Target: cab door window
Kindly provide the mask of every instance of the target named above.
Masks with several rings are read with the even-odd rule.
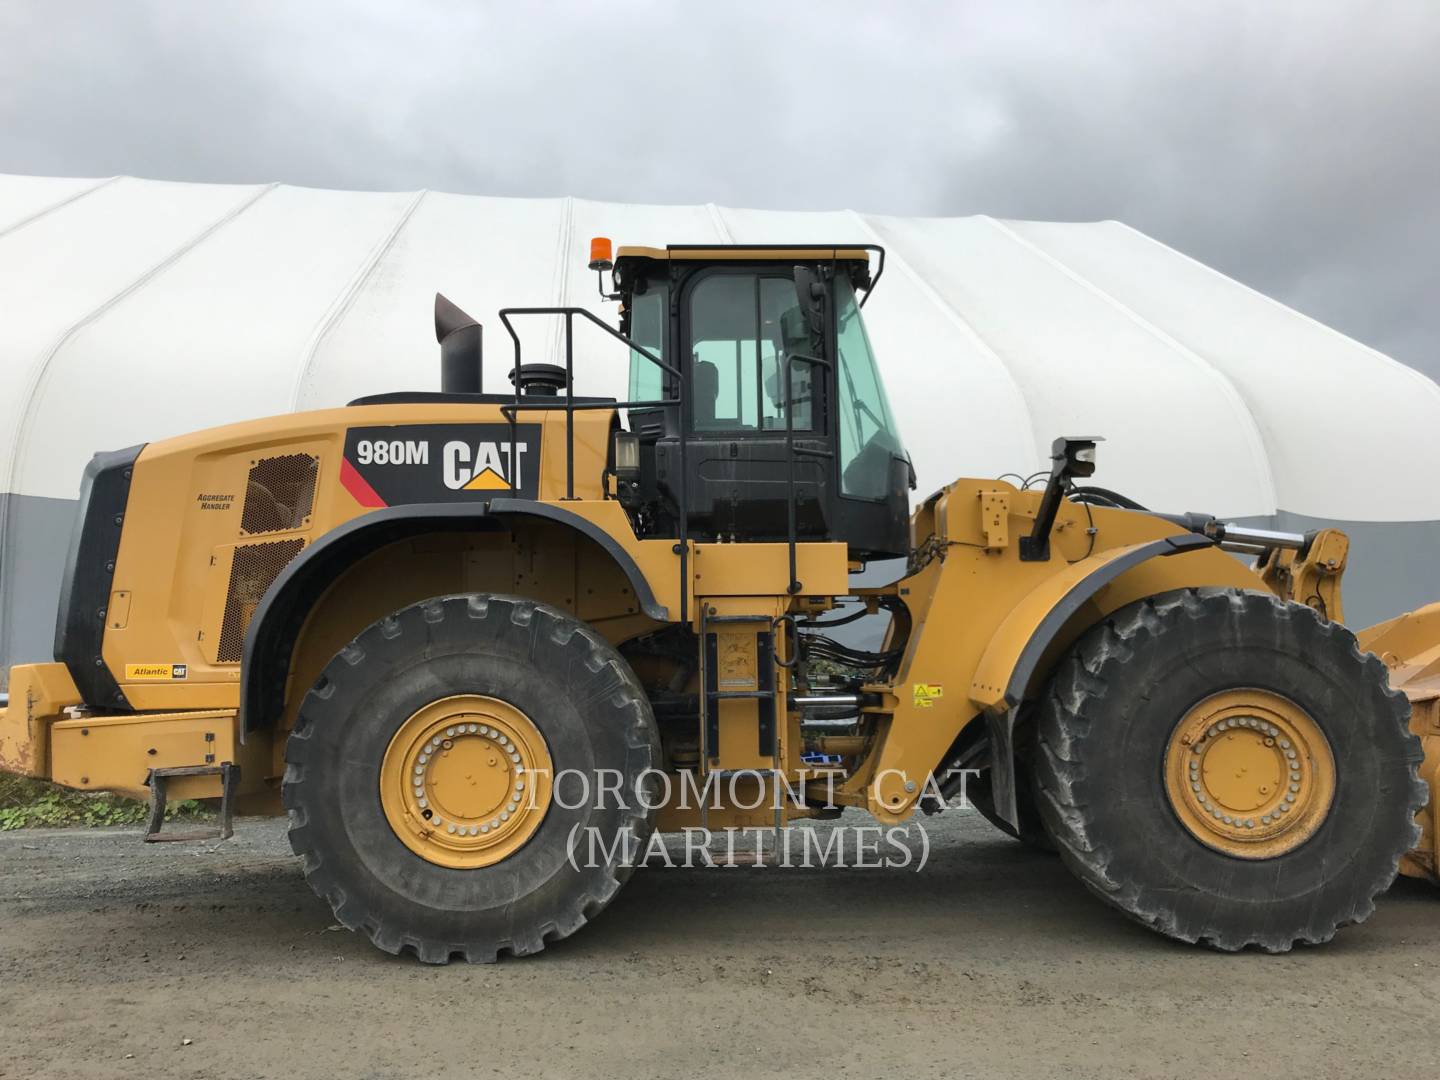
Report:
[[[691,392],[693,427],[698,431],[783,431],[785,427],[785,399],[782,373],[788,357],[797,350],[796,328],[803,325],[791,278],[750,274],[716,273],[697,282],[690,296],[690,328],[692,348]],[[795,430],[814,431],[812,365],[797,362],[791,365]]]

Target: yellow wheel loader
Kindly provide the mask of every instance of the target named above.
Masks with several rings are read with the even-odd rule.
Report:
[[[218,799],[220,836],[236,811],[285,813],[308,880],[345,926],[428,962],[530,954],[574,932],[612,900],[641,850],[658,830],[772,828],[853,808],[892,826],[968,793],[989,820],[1023,841],[1052,848],[1096,896],[1163,934],[1224,949],[1287,950],[1365,918],[1398,871],[1435,877],[1434,788],[1440,736],[1440,606],[1355,634],[1343,625],[1340,586],[1348,542],[1332,529],[1304,536],[1239,527],[1202,515],[1151,512],[1116,492],[1089,485],[1101,439],[1057,433],[1050,469],[1027,480],[958,479],[909,509],[912,477],[860,311],[884,269],[884,250],[868,245],[612,248],[597,240],[589,263],[619,314],[614,326],[581,307],[500,310],[513,393],[482,392],[482,327],[442,297],[435,303],[442,390],[372,395],[338,408],[249,422],[97,455],[85,471],[51,663],[14,667],[0,724],[0,765],[12,772],[151,800],[150,840],[162,840],[166,799]],[[630,357],[627,400],[582,396],[579,331]],[[525,362],[521,329],[547,319],[558,365]],[[584,834],[603,836],[599,857],[576,857]],[[892,584],[859,571],[893,559]]]

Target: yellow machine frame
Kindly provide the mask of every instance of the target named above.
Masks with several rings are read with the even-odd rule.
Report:
[[[799,542],[794,552],[802,593],[793,593],[788,545],[638,539],[606,476],[616,410],[526,412],[540,431],[536,490],[525,500],[507,500],[493,487],[445,512],[434,507],[378,508],[344,477],[347,430],[512,422],[503,406],[426,402],[364,405],[253,421],[150,444],[134,462],[99,656],[129,707],[113,714],[85,701],[64,663],[22,665],[11,670],[9,707],[0,712],[0,768],[88,790],[108,789],[143,799],[153,771],[224,762],[240,765],[240,805],[276,812],[286,741],[302,697],[334,654],[361,630],[406,604],[454,592],[510,593],[539,599],[577,617],[617,646],[673,623],[716,634],[720,684],[754,689],[761,675],[753,623],[775,627],[775,657],[789,660],[785,620],[824,611],[852,590],[845,544]],[[931,775],[970,725],[984,725],[996,748],[997,810],[1014,820],[1010,743],[1017,707],[1036,694],[1059,656],[1088,628],[1134,600],[1182,589],[1221,587],[1260,590],[1314,605],[1338,621],[1347,542],[1338,530],[1319,533],[1303,553],[1273,552],[1254,570],[1182,526],[1160,517],[1061,500],[1050,537],[1054,558],[1026,561],[1018,549],[1040,513],[1041,494],[994,480],[958,480],[922,502],[911,518],[912,565],[894,585],[857,591],[863,599],[893,601],[912,624],[894,679],[867,687],[861,735],[828,743],[846,762],[823,802],[860,807],[887,823],[912,815]],[[1360,633],[1362,645],[1381,655],[1412,700],[1414,732],[1440,750],[1439,605]],[[759,704],[738,698],[719,702],[718,745],[701,755],[699,770],[766,769],[801,791],[818,780],[804,764],[798,718],[777,687],[778,738],[773,758],[756,753]],[[302,518],[256,537],[240,526],[248,478],[259,460],[300,454],[316,462],[312,504]],[[235,614],[236,554],[259,543],[287,545],[287,554]],[[1422,844],[1405,862],[1406,872],[1434,875],[1439,812],[1433,799]],[[225,620],[239,618],[249,665],[220,655]],[[174,787],[180,797],[220,796],[220,777],[195,774]],[[769,823],[770,815],[721,806],[715,821]],[[666,828],[695,823],[698,812],[670,806],[661,815]],[[787,799],[774,813],[780,821],[812,812],[809,804]],[[1425,779],[1440,784],[1432,752]]]

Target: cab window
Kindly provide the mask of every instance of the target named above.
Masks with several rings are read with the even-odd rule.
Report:
[[[667,310],[667,290],[664,286],[653,287],[631,298],[630,327],[631,340],[665,361],[664,332]],[[630,353],[628,391],[628,401],[659,401],[664,397],[663,382],[663,369],[644,356],[632,349]]]
[[[782,373],[789,355],[805,351],[795,339],[801,316],[791,277],[750,274],[718,273],[702,278],[691,291],[689,316],[692,346],[691,392],[693,424],[697,431],[783,431],[785,427],[785,397]],[[791,364],[795,430],[813,431],[812,365],[802,363]]]

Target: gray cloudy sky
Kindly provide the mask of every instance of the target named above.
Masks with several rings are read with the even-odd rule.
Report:
[[[1419,368],[1440,375],[1440,2],[1367,0],[916,3],[674,3],[246,2],[0,0],[0,172],[96,176],[118,173],[196,181],[267,181],[359,189],[428,188],[460,192],[796,208],[850,207],[871,212],[1122,220]]]

